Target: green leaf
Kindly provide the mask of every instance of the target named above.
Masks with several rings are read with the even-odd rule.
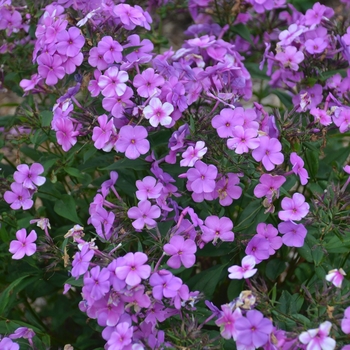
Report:
[[[22,290],[29,284],[33,282],[33,280],[37,280],[37,276],[35,277],[29,275],[25,275],[17,279],[13,282],[1,293],[0,298],[0,315],[5,316],[5,310],[11,306],[10,298],[15,295]]]
[[[288,94],[280,90],[276,89],[272,89],[271,92],[272,93],[276,95],[280,100],[283,105],[288,109],[294,108],[293,107],[292,97]]]
[[[64,171],[65,171],[71,176],[79,178],[84,178],[84,176],[77,168],[69,167],[64,167]]]
[[[260,70],[259,65],[258,63],[249,62],[245,62],[245,66],[251,75],[252,78],[257,79],[267,80],[271,79],[266,75],[266,67],[264,70]]]
[[[319,165],[319,150],[314,151],[309,149],[306,149],[305,153],[306,169],[307,169],[310,176],[311,177],[314,179],[315,179],[318,171]]]
[[[131,160],[127,158],[125,158],[115,162],[107,167],[100,169],[103,170],[108,170],[108,171],[112,170],[131,169],[139,171],[142,170],[147,170],[149,167],[149,163],[146,161],[139,158],[135,160]]]
[[[266,275],[271,281],[275,281],[281,273],[285,270],[286,266],[284,261],[277,259],[273,259],[268,262],[266,266]]]
[[[231,26],[230,29],[235,33],[242,37],[243,39],[247,41],[252,45],[254,45],[251,38],[251,34],[248,28],[248,27],[241,23],[234,26]]]
[[[207,298],[211,298],[214,293],[216,287],[219,282],[223,280],[223,275],[222,277],[223,270],[227,269],[227,264],[219,264],[199,273],[191,278],[187,283],[191,290],[198,290],[204,293]],[[227,275],[227,272],[225,270],[225,275]]]
[[[71,277],[65,281],[65,284],[69,284],[76,287],[82,287],[84,285],[83,282],[83,278],[79,278],[77,281],[75,278]]]
[[[280,311],[287,315],[295,314],[299,312],[304,302],[304,298],[299,294],[295,294],[291,295],[288,291],[284,290],[279,300],[279,305],[278,307]]]
[[[75,201],[74,201],[73,197],[67,194],[62,196],[62,199],[56,201],[54,208],[54,211],[59,215],[73,222],[73,223],[82,225],[81,221],[77,214]]]
[[[51,124],[52,118],[53,120],[53,115],[52,111],[51,111],[45,110],[47,111],[42,111],[40,114],[41,123],[42,127],[49,127]]]

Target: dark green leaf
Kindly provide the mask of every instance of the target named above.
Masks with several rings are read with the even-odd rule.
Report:
[[[65,218],[70,220],[75,224],[80,224],[82,225],[81,221],[77,214],[75,201],[74,200],[72,196],[68,195],[64,195],[61,197],[63,198],[55,202],[54,210],[57,214]]]

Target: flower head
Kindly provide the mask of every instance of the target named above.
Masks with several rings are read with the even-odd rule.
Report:
[[[13,254],[12,259],[14,259],[18,260],[24,257],[24,255],[30,256],[34,254],[36,250],[36,246],[35,242],[37,238],[37,234],[33,229],[27,237],[27,234],[26,229],[22,229],[16,232],[16,236],[17,240],[15,240],[11,241],[9,251]]]

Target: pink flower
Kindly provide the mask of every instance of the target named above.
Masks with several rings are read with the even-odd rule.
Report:
[[[307,170],[304,167],[304,162],[301,157],[300,157],[294,152],[292,152],[290,156],[290,160],[293,166],[292,170],[293,170],[294,173],[300,177],[300,181],[302,185],[306,185],[308,181],[309,178]]]
[[[130,125],[126,125],[120,128],[119,138],[116,143],[116,147],[119,152],[125,152],[125,156],[130,159],[134,159],[138,158],[141,154],[145,154],[149,151],[150,145],[149,141],[146,139],[148,135],[147,130],[142,126],[136,126],[134,127]]]
[[[301,247],[304,245],[304,241],[307,234],[307,231],[303,224],[297,224],[291,221],[286,221],[279,224],[278,227],[279,232],[283,235],[282,237],[282,241],[286,246],[293,247]]]
[[[182,158],[185,158],[180,161],[180,166],[186,166],[190,167],[194,166],[195,162],[203,158],[207,151],[207,147],[205,147],[205,142],[203,141],[197,141],[195,147],[191,146],[188,147],[186,151],[182,154]]]
[[[164,78],[160,75],[155,73],[153,68],[148,68],[140,74],[136,75],[133,81],[133,85],[137,88],[137,91],[139,95],[146,98],[151,97],[157,95],[159,95],[160,91],[158,87],[163,85],[165,81],[164,82]]]
[[[254,269],[256,262],[255,257],[251,255],[246,255],[242,260],[242,267],[237,265],[232,266],[228,269],[229,273],[230,273],[228,277],[231,279],[246,279],[252,277],[257,271],[256,267]]]
[[[328,337],[332,324],[328,321],[321,323],[320,328],[309,330],[300,334],[299,337],[299,341],[303,344],[307,345],[307,350],[332,350],[335,348],[336,344],[335,340],[329,337]]]
[[[280,52],[276,54],[275,58],[279,61],[284,65],[284,67],[290,68],[291,70],[296,71],[300,68],[298,64],[302,62],[304,59],[304,54],[300,51],[298,51],[296,47],[292,46],[287,46],[284,52]]]
[[[275,138],[271,138],[267,136],[263,136],[259,138],[261,144],[257,148],[253,150],[252,154],[253,158],[257,161],[262,161],[264,166],[267,171],[273,170],[275,167],[275,165],[279,165],[283,163],[284,157],[282,153],[281,154],[282,147],[281,143]]]
[[[165,270],[161,270],[156,273],[153,273],[149,281],[150,285],[153,287],[152,292],[154,298],[160,301],[163,297],[168,298],[173,298],[178,294],[178,290],[182,287],[182,282],[180,278],[174,276],[170,271]]]
[[[151,206],[151,202],[144,200],[139,202],[137,207],[135,206],[129,209],[127,213],[128,217],[136,220],[132,224],[135,229],[140,230],[146,225],[147,228],[151,228],[155,227],[157,223],[154,219],[160,217],[161,212],[159,207],[155,205]]]
[[[263,317],[262,313],[256,310],[249,310],[246,315],[246,317],[242,316],[236,320],[236,325],[237,335],[236,342],[244,345],[259,348],[266,344],[273,329],[272,322],[268,319]]]
[[[74,128],[73,124],[71,120],[67,118],[59,118],[56,122],[55,126],[56,130],[56,133],[57,143],[62,146],[62,148],[65,152],[69,151],[70,148],[76,144],[77,140],[76,136],[80,135],[79,134],[79,131],[75,131]]]
[[[110,337],[107,343],[108,347],[108,349],[119,350],[126,349],[126,348],[130,349],[132,348],[127,345],[131,344],[132,340],[133,332],[133,327],[130,327],[128,323],[126,322],[120,322],[116,327],[114,331],[112,332]]]
[[[103,60],[108,64],[118,63],[121,62],[122,58],[122,53],[121,53],[123,49],[121,45],[110,36],[104,36],[98,44],[97,50],[98,54],[103,56]]]
[[[242,317],[242,313],[240,308],[237,308],[233,311],[230,305],[226,304],[221,306],[222,311],[220,312],[222,316],[218,318],[215,322],[217,326],[220,326],[220,332],[222,337],[226,339],[230,339],[231,338],[236,339],[237,335],[237,331],[235,327],[235,325],[238,319]]]
[[[282,239],[278,234],[278,230],[271,224],[259,223],[257,226],[257,236],[260,236],[264,238],[270,243],[269,252],[270,255],[274,255],[277,250],[282,246]]]
[[[112,131],[114,124],[113,125],[113,120],[108,121],[108,117],[105,113],[97,118],[99,125],[99,127],[94,127],[93,132],[92,139],[94,143],[95,148],[100,149],[102,149],[105,145],[105,144],[109,142],[110,136],[112,135]]]
[[[145,118],[149,120],[150,124],[154,127],[156,127],[160,124],[163,126],[169,126],[172,122],[173,121],[170,115],[174,110],[174,108],[171,103],[165,102],[163,105],[159,98],[152,98],[149,103],[148,106],[145,107],[143,111]]]
[[[212,192],[215,188],[215,180],[217,176],[217,169],[213,164],[208,165],[198,160],[195,164],[195,168],[192,168],[187,171],[187,178],[190,183],[190,187],[194,193],[208,193]]]
[[[136,184],[138,191],[136,191],[136,196],[138,200],[154,199],[160,197],[163,187],[162,183],[158,182],[157,184],[157,180],[154,177],[150,176],[146,176],[142,181],[137,179]]]
[[[32,199],[31,200],[31,195],[28,189],[23,187],[23,185],[15,182],[11,184],[11,190],[13,191],[7,191],[4,193],[4,197],[5,201],[9,204],[11,204],[10,207],[15,210],[22,208],[25,210],[30,209],[33,205],[34,203]]]
[[[36,251],[36,246],[35,242],[37,238],[37,234],[33,229],[27,237],[27,234],[26,229],[22,229],[16,232],[16,236],[17,240],[15,240],[11,241],[9,251],[13,254],[12,259],[17,259],[15,260],[22,259],[25,255],[29,256],[33,255]]]
[[[167,263],[169,267],[176,269],[180,268],[182,263],[187,269],[193,266],[196,260],[195,255],[197,249],[196,245],[194,241],[190,239],[185,240],[182,236],[173,236],[168,244],[165,244],[163,249],[166,254],[171,256]]]
[[[37,58],[38,66],[38,72],[42,78],[46,78],[45,83],[48,85],[55,85],[58,81],[58,80],[63,78],[65,74],[65,71],[62,65],[62,59],[60,55],[56,54],[52,56],[48,54],[42,54]]]
[[[230,150],[234,149],[236,154],[248,153],[250,149],[254,149],[258,148],[260,143],[257,137],[257,130],[249,128],[245,130],[242,126],[238,125],[233,129],[233,133],[234,137],[227,140],[227,146]]]
[[[334,269],[329,271],[325,278],[327,281],[332,282],[335,287],[340,288],[341,288],[342,283],[346,274],[344,270],[341,267],[338,271],[338,269]]]
[[[201,225],[201,229],[203,233],[201,238],[204,242],[208,242],[213,241],[213,244],[215,244],[219,238],[223,241],[232,242],[234,239],[234,234],[232,231],[233,227],[233,223],[229,218],[225,217],[220,218],[217,216],[211,215],[213,216],[208,216],[205,220],[205,225]]]
[[[146,254],[139,252],[134,253],[128,253],[122,257],[118,267],[116,267],[115,271],[116,275],[120,280],[125,281],[128,285],[133,287],[141,283],[141,279],[147,279],[150,275],[151,271],[151,267],[145,263],[147,262],[148,258]]]
[[[129,77],[126,71],[119,70],[117,66],[112,66],[105,71],[103,75],[99,76],[98,82],[98,86],[101,88],[101,92],[103,96],[108,97],[122,96],[125,92],[127,87],[126,83]]]
[[[342,331],[346,334],[350,334],[350,307],[347,307],[344,312],[344,317],[341,322],[341,327]]]
[[[23,184],[23,187],[30,189],[36,189],[35,185],[40,186],[44,184],[46,180],[45,177],[38,175],[44,172],[44,169],[42,165],[38,163],[33,163],[30,168],[25,164],[21,164],[17,166],[17,170],[14,174],[14,180],[18,183]]]
[[[72,27],[68,29],[68,31],[64,30],[60,31],[56,36],[57,42],[55,45],[57,50],[61,55],[65,55],[71,57],[77,56],[80,51],[80,49],[84,46],[85,40],[84,36],[82,35],[80,30],[76,27]]]
[[[298,193],[294,193],[292,198],[284,198],[281,203],[281,205],[284,210],[279,212],[278,214],[279,218],[283,221],[298,221],[305,217],[308,214],[309,210],[309,204],[305,202],[305,198],[302,194]]]
[[[260,178],[260,182],[254,189],[254,194],[257,198],[261,198],[265,196],[266,196],[269,201],[272,202],[273,198],[278,198],[279,196],[279,190],[286,180],[287,179],[283,176],[277,175],[274,176],[269,174],[263,174]]]

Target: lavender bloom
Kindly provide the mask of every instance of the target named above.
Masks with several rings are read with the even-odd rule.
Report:
[[[12,259],[17,259],[15,260],[22,259],[25,255],[29,256],[33,255],[36,251],[36,246],[35,242],[37,238],[37,234],[33,229],[27,237],[27,234],[26,229],[22,229],[16,232],[16,236],[17,240],[15,240],[11,241],[9,251],[13,254]]]

